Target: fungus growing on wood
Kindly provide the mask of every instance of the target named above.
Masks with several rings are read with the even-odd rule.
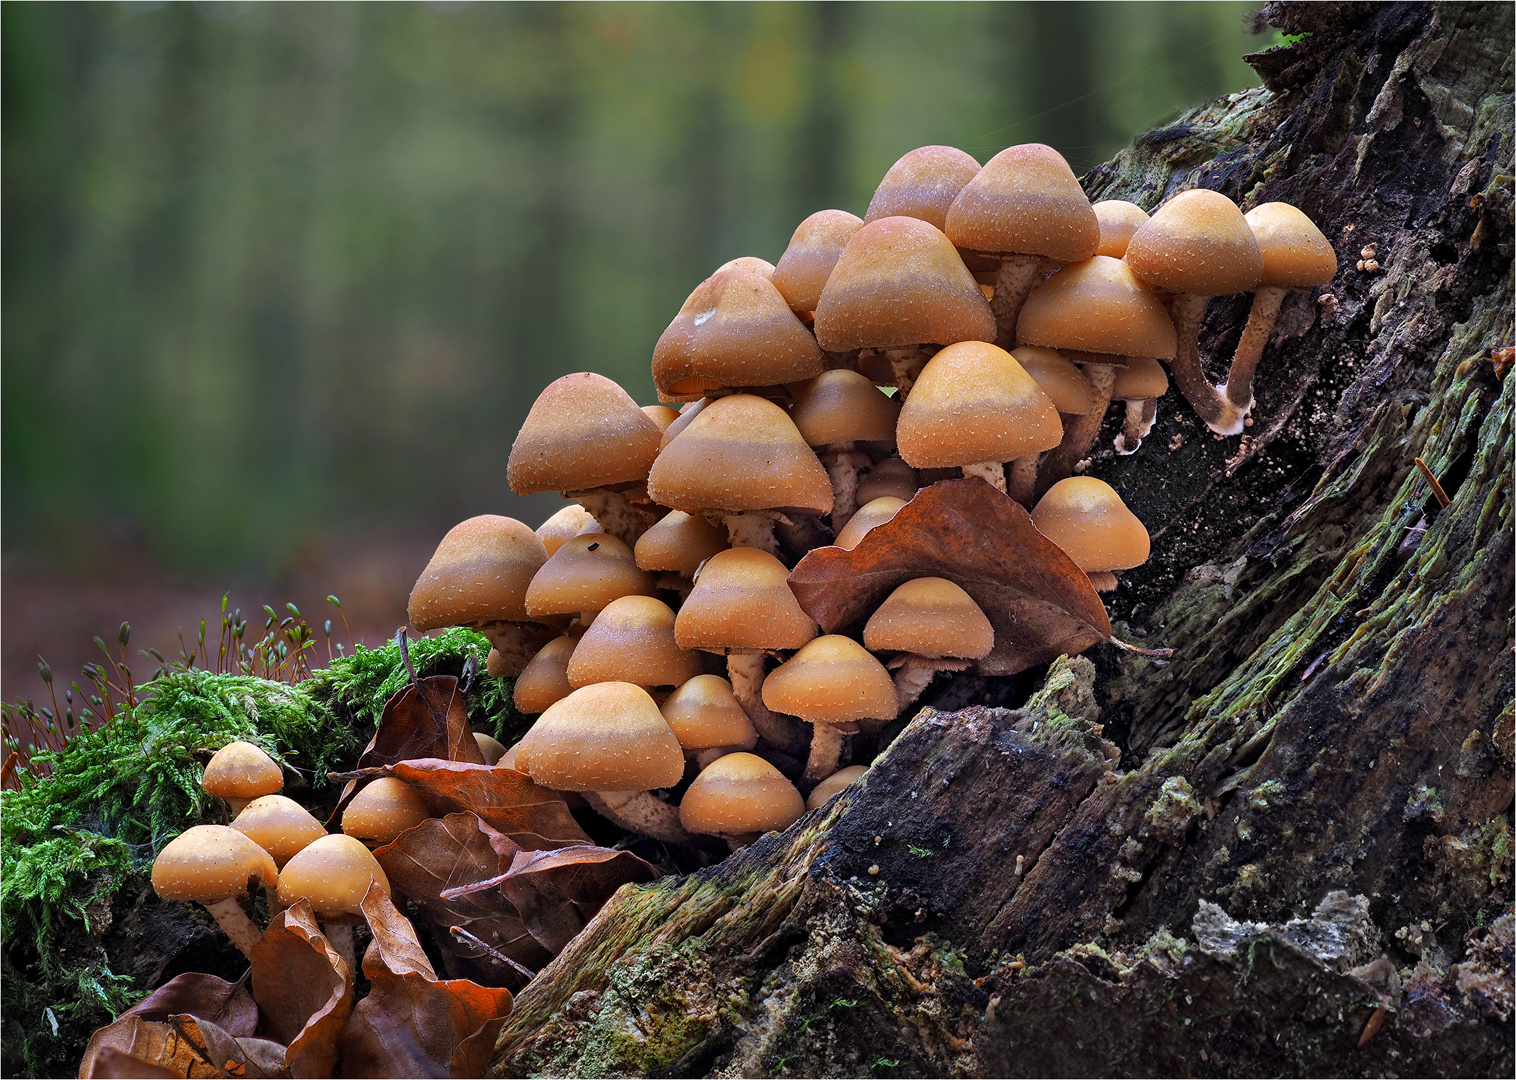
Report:
[[[797,788],[770,763],[752,753],[736,752],[721,756],[707,766],[692,783],[684,795],[679,812],[681,822],[688,832],[723,837],[734,848],[746,845],[765,832],[789,828],[805,811],[804,801]]]
[[[737,700],[728,681],[716,675],[700,674],[685,682],[659,707],[685,752],[697,754],[702,765],[722,753],[752,749],[756,743],[757,732],[752,722]]]
[[[868,767],[863,765],[852,765],[840,769],[817,784],[806,799],[805,810],[810,811],[823,807],[836,795],[860,778],[867,772]]]
[[[506,747],[493,737],[485,733],[476,731],[472,734],[486,765],[495,766],[506,753]]]
[[[865,223],[893,216],[913,217],[928,222],[939,230],[945,230],[948,212],[955,198],[980,170],[979,162],[964,151],[949,146],[929,145],[910,151],[895,162],[885,174],[872,198],[864,219]]]
[[[249,882],[256,880],[270,893],[279,885],[280,876],[272,855],[240,831],[220,824],[190,827],[163,848],[153,863],[151,878],[155,892],[163,899],[202,903],[241,952],[250,959],[261,933],[236,899],[247,894]]]
[[[844,248],[863,223],[857,216],[842,210],[822,210],[808,216],[796,229],[772,276],[772,283],[795,313],[805,319],[815,310],[826,282]]]
[[[344,810],[341,821],[342,832],[375,847],[391,843],[403,832],[418,825],[431,816],[424,801],[410,785],[394,777],[382,777],[369,783],[357,793]]]
[[[272,794],[258,797],[247,804],[232,823],[230,827],[242,833],[269,853],[280,869],[296,854],[310,843],[326,834],[325,827],[297,802],[282,795]]]
[[[770,709],[797,716],[813,725],[812,741],[804,778],[816,782],[836,771],[844,734],[855,730],[858,720],[891,720],[897,713],[897,698],[893,681],[881,663],[854,640],[838,635],[828,635],[809,642],[770,675],[763,685],[763,701]]]
[[[642,407],[642,411],[656,424],[661,431],[665,431],[680,416],[679,411],[665,405],[648,405]]]
[[[636,566],[632,548],[609,534],[582,534],[567,541],[537,571],[525,592],[524,607],[534,617],[597,612],[617,598],[632,595],[652,596],[655,586],[651,576]]]
[[[856,498],[860,506],[884,496],[891,496],[907,502],[920,487],[916,471],[896,456],[887,458],[877,463],[860,479]]]
[[[600,532],[604,531],[589,512],[580,505],[575,503],[564,507],[552,515],[535,530],[535,534],[542,543],[548,556],[555,553],[567,539],[585,532]]]
[[[940,577],[921,577],[906,582],[896,588],[870,618],[863,631],[864,644],[870,651],[898,654],[886,665],[893,671],[899,711],[903,711],[918,698],[939,671],[960,671],[992,652],[995,632],[981,608],[959,585]]]
[[[358,839],[341,832],[318,838],[291,859],[278,881],[278,902],[286,908],[302,898],[308,901],[330,943],[348,965],[350,971],[356,971],[352,926],[364,921],[362,903],[371,885],[377,885],[387,898],[390,894],[390,884],[382,868],[368,848]]]
[[[1123,402],[1126,408],[1123,430],[1114,441],[1116,452],[1123,456],[1135,453],[1155,423],[1157,399],[1167,392],[1168,384],[1167,374],[1159,363],[1151,358],[1130,357],[1127,366],[1117,369],[1111,395],[1112,400]]]
[[[713,525],[702,515],[672,509],[639,539],[633,553],[638,567],[649,572],[662,572],[664,576],[659,579],[658,586],[687,596],[693,582],[693,576],[700,565],[716,553],[730,547],[726,530]]]
[[[1118,259],[1123,258],[1131,237],[1148,219],[1149,215],[1134,203],[1122,200],[1105,200],[1092,204],[1100,227],[1100,242],[1096,254]]]
[[[552,640],[537,653],[517,677],[513,689],[513,702],[519,711],[526,714],[536,714],[545,711],[550,705],[571,693],[573,689],[567,678],[567,667],[578,642],[577,636],[564,635]]]
[[[604,608],[580,638],[567,665],[566,674],[570,685],[576,688],[599,682],[627,682],[646,688],[679,685],[702,673],[702,665],[698,654],[680,649],[674,638],[675,613],[656,597],[628,596],[617,599]]]
[[[1056,544],[1087,574],[1098,590],[1107,591],[1117,586],[1113,571],[1135,567],[1146,561],[1150,552],[1150,541],[1146,529],[1109,485],[1093,477],[1071,477],[1054,484],[1041,499],[1032,513],[1032,522],[1043,535]]]
[[[870,530],[892,519],[907,500],[891,496],[882,496],[866,502],[838,533],[834,542],[835,546],[850,550],[856,546]]]
[[[201,785],[208,795],[222,799],[228,803],[234,815],[239,814],[248,803],[261,796],[276,793],[284,787],[281,767],[259,747],[244,741],[235,741],[225,745],[212,756],[204,771]]]
[[[872,467],[872,459],[858,448],[859,442],[894,446],[901,403],[881,393],[869,379],[855,371],[840,369],[824,372],[799,390],[789,415],[804,439],[816,452],[831,478],[834,497],[831,516],[833,529],[841,529],[857,508],[858,471]]]

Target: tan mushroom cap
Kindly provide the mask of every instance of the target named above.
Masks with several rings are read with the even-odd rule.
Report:
[[[508,483],[517,495],[549,491],[581,491],[643,480],[657,453],[661,435],[660,429],[619,385],[602,375],[585,372],[563,376],[547,386],[535,401],[513,445],[508,462]]]
[[[788,584],[788,571],[775,556],[755,548],[732,548],[712,556],[703,567],[688,598],[684,602],[675,620],[675,636],[680,648],[711,651],[789,649],[798,648],[817,635],[817,625],[800,606]]]
[[[869,222],[892,216],[912,217],[928,222],[941,231],[945,228],[948,211],[955,198],[980,170],[980,163],[966,152],[950,146],[930,145],[910,151],[895,162],[885,174],[870,202],[864,221]]]
[[[1051,400],[1060,414],[1083,415],[1093,407],[1093,398],[1089,382],[1078,367],[1055,350],[1041,346],[1023,345],[1012,350],[1011,354]]]
[[[659,504],[691,512],[713,509],[736,512],[765,509],[783,509],[822,514],[831,512],[833,493],[827,472],[782,408],[763,398],[740,394],[713,400],[658,457],[648,477],[649,495]]]
[[[478,626],[497,621],[530,621],[524,601],[530,582],[548,560],[548,551],[533,530],[518,520],[497,515],[483,515],[465,520],[448,531],[412,589],[407,606],[408,621],[418,633],[449,626]]]
[[[660,431],[665,431],[680,416],[679,411],[665,405],[642,406],[642,411],[659,427]]]
[[[795,312],[809,312],[815,309],[827,280],[844,248],[863,223],[857,216],[842,210],[822,210],[808,216],[796,229],[772,276],[772,283]]]
[[[639,791],[675,786],[683,776],[685,761],[677,739],[651,697],[642,688],[626,682],[604,682],[582,687],[548,708],[517,746],[516,768],[529,773],[535,782],[560,791]]]
[[[362,788],[344,810],[341,822],[343,832],[351,836],[380,845],[392,843],[400,834],[424,821],[431,816],[424,801],[412,786],[395,777],[381,777]]]
[[[485,733],[477,731],[473,733],[477,745],[486,764],[492,766],[496,765],[506,753],[506,747],[493,737]]]
[[[994,319],[989,303],[948,238],[931,224],[912,217],[887,217],[866,224],[852,237],[835,267],[815,311],[815,331],[821,346],[829,351],[842,352],[863,348],[886,348],[994,339]]]
[[[704,769],[687,790],[680,804],[680,821],[688,832],[707,835],[732,836],[786,829],[805,813],[804,800],[795,786],[767,761],[753,754],[738,751],[719,758]]]
[[[1263,280],[1264,266],[1262,252],[1239,207],[1223,194],[1206,189],[1193,189],[1179,193],[1162,206],[1131,237],[1124,260],[1139,279],[1165,291],[1203,296],[1213,296],[1254,290]]]
[[[272,794],[259,797],[243,808],[229,827],[242,833],[270,854],[278,867],[282,868],[298,851],[326,834],[326,828],[300,804],[282,795]]]
[[[717,268],[717,273],[731,269],[736,269],[756,273],[765,278],[771,280],[776,270],[775,265],[761,258],[753,256],[744,256],[729,260]]]
[[[893,496],[881,496],[864,503],[836,535],[834,546],[851,551],[871,530],[891,520],[907,501]]]
[[[583,506],[577,503],[571,503],[553,514],[535,530],[535,534],[542,543],[547,555],[551,557],[567,539],[585,532],[602,532],[601,526]]]
[[[1130,239],[1137,229],[1148,220],[1149,215],[1134,203],[1122,200],[1103,200],[1092,205],[1100,226],[1100,243],[1096,254],[1119,259],[1124,256]]]
[[[1028,297],[1017,322],[1017,338],[1025,344],[1116,355],[1174,358],[1178,338],[1168,311],[1153,293],[1138,280],[1124,261],[1097,255],[1089,260],[1062,268]]]
[[[928,361],[901,412],[897,435],[901,457],[915,468],[936,468],[1009,461],[1058,446],[1062,436],[1062,425],[1052,401],[1009,353],[985,342],[962,342],[941,350]]]
[[[660,401],[685,401],[699,398],[711,389],[774,385],[813,377],[825,368],[820,347],[770,280],[750,270],[734,268],[718,271],[695,289],[656,344],[652,361],[652,372]]]
[[[685,751],[696,751],[720,747],[738,747],[749,750],[756,744],[757,733],[751,721],[735,698],[730,683],[719,675],[701,674],[690,679],[677,688],[659,709]]]
[[[525,593],[525,609],[531,617],[598,611],[617,598],[630,595],[653,595],[654,583],[650,575],[636,566],[632,549],[610,534],[590,533],[569,538],[537,571]]]
[[[690,575],[707,559],[730,546],[726,531],[713,526],[703,515],[673,509],[639,538],[634,549],[635,560],[641,569],[652,572],[673,572]]]
[[[386,896],[390,895],[391,888],[383,869],[366,846],[353,836],[339,833],[321,837],[294,856],[286,866],[279,882],[278,898],[281,905],[288,906],[303,898],[308,900],[317,918],[324,922],[348,916],[361,916],[361,903],[370,886],[377,883]]]
[[[1116,369],[1112,400],[1122,401],[1141,400],[1160,397],[1166,393],[1169,381],[1163,366],[1153,359],[1142,357],[1131,357],[1127,366]]]
[[[1145,562],[1150,552],[1150,542],[1146,529],[1109,485],[1093,477],[1072,477],[1053,484],[1031,513],[1033,523],[1041,533],[1068,554],[1074,563],[1087,573],[1127,569]]]
[[[567,679],[567,666],[579,640],[574,637],[562,636],[548,642],[529,662],[516,679],[513,689],[514,704],[519,711],[526,714],[541,713],[555,702],[567,696],[574,689]]]
[[[944,230],[954,245],[976,252],[1039,255],[1069,264],[1094,256],[1100,241],[1100,225],[1088,199],[1065,159],[1051,147],[1036,143],[1012,146],[994,156],[961,191],[950,208]]]
[[[225,745],[215,753],[205,768],[201,786],[209,795],[231,801],[248,801],[280,791],[284,785],[281,767],[259,747],[244,741],[235,741]]]
[[[659,599],[643,596],[629,596],[615,600],[603,609],[580,639],[567,667],[567,680],[576,688],[599,682],[621,681],[647,687],[679,685],[701,673],[703,663],[695,653],[683,650],[676,644],[674,635],[675,613]]]
[[[268,890],[279,883],[279,873],[271,855],[242,832],[227,826],[201,825],[187,829],[162,849],[152,867],[151,878],[155,892],[164,899],[208,903],[246,894],[250,880],[256,879]]]
[[[853,765],[841,769],[821,781],[811,792],[806,801],[806,811],[814,810],[823,806],[833,797],[864,775],[869,767],[862,765]]]
[[[665,429],[660,444],[660,451],[668,446],[671,441],[680,434],[713,399],[703,397],[696,400],[684,403],[680,408],[678,418]]]
[[[898,457],[890,457],[876,464],[859,482],[856,498],[861,506],[880,497],[889,496],[906,501],[913,497],[920,487],[916,471]]]
[[[994,645],[993,627],[979,605],[957,584],[941,577],[924,577],[907,581],[895,589],[868,620],[863,633],[865,646],[872,651],[903,652],[933,658],[979,659],[989,654]]]
[[[1303,211],[1287,203],[1272,202],[1260,205],[1247,213],[1245,219],[1259,245],[1264,261],[1263,284],[1291,288],[1325,285],[1334,278],[1337,267],[1335,251],[1320,230]]]
[[[796,398],[790,416],[808,445],[817,447],[835,443],[864,441],[893,443],[901,402],[882,393],[870,379],[855,371],[836,369],[824,372],[804,386]]]
[[[864,719],[893,719],[899,709],[893,680],[882,664],[859,644],[841,635],[825,635],[810,642],[768,676],[762,688],[763,703],[771,710],[796,716],[808,722],[838,724]]]

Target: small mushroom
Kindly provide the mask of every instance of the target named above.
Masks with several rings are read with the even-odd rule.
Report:
[[[283,786],[283,775],[280,766],[259,747],[244,741],[234,741],[223,746],[211,759],[204,770],[201,785],[208,795],[222,799],[228,803],[234,816],[240,813],[248,803],[261,796],[279,792]]]
[[[567,677],[567,667],[578,642],[578,637],[566,635],[552,640],[538,652],[516,678],[513,688],[513,701],[517,709],[524,714],[536,714],[544,711],[555,702],[566,696],[574,690]]]
[[[856,216],[843,210],[822,210],[808,216],[795,230],[774,271],[772,282],[793,311],[804,320],[809,320],[816,307],[825,284],[846,244],[864,223]]]
[[[1122,200],[1105,200],[1092,204],[1100,227],[1100,244],[1095,254],[1120,259],[1124,256],[1131,237],[1148,219],[1149,215],[1134,203]]]
[[[898,586],[868,620],[863,633],[865,647],[872,651],[898,654],[887,665],[894,673],[898,710],[902,712],[915,701],[939,671],[964,670],[970,662],[987,656],[995,646],[993,628],[979,605],[958,585],[939,576],[912,579]]]
[[[702,766],[721,754],[740,750],[751,750],[756,744],[757,732],[751,720],[736,699],[729,682],[716,675],[701,674],[684,682],[659,708],[669,724],[686,754],[697,754]]]
[[[232,828],[242,833],[269,853],[280,869],[303,848],[326,834],[326,828],[299,803],[282,795],[273,794],[261,796],[248,803],[231,824]]]
[[[473,734],[485,763],[490,766],[495,766],[507,752],[506,747],[493,737],[485,733],[476,731]]]
[[[351,926],[364,921],[361,904],[371,885],[377,884],[386,896],[390,895],[390,884],[380,864],[362,842],[349,835],[338,833],[321,837],[306,847],[288,862],[278,882],[278,902],[286,908],[301,899],[308,900],[330,943],[347,964],[350,972],[357,972]]]
[[[883,496],[866,502],[837,535],[834,542],[835,546],[849,550],[854,549],[868,532],[892,519],[906,501],[893,496]]]
[[[770,763],[752,753],[736,752],[720,757],[707,766],[692,783],[684,795],[679,812],[681,822],[688,832],[723,837],[734,849],[750,843],[763,833],[787,828],[802,816],[805,810],[804,800],[795,786]]]
[[[1031,518],[1038,531],[1058,546],[1087,574],[1098,591],[1108,591],[1117,587],[1113,571],[1135,567],[1146,561],[1150,552],[1150,541],[1146,529],[1109,485],[1095,478],[1082,476],[1064,479],[1051,487],[1032,511]]]
[[[1117,369],[1111,395],[1112,400],[1123,402],[1126,410],[1123,429],[1114,442],[1116,452],[1123,456],[1135,453],[1152,428],[1156,418],[1157,399],[1167,392],[1168,378],[1162,366],[1151,358],[1131,357],[1126,367]]]
[[[877,463],[860,479],[856,498],[860,507],[872,501],[885,496],[895,497],[903,501],[910,501],[920,486],[916,471],[895,455]]]
[[[675,613],[661,601],[647,596],[628,596],[617,599],[605,607],[579,640],[567,666],[566,673],[570,685],[576,688],[599,682],[628,682],[647,689],[660,686],[677,686],[701,673],[702,665],[699,656],[678,646],[674,636]]]
[[[241,952],[251,960],[251,953],[262,934],[236,899],[247,894],[249,881],[257,880],[268,892],[274,892],[281,878],[272,855],[240,831],[227,826],[203,825],[187,829],[162,849],[153,864],[151,878],[155,892],[163,899],[202,903]]]
[[[867,772],[868,767],[863,765],[855,765],[842,768],[818,783],[807,798],[805,806],[807,811],[816,810],[826,805],[832,798],[861,777]]]
[[[665,431],[680,415],[679,411],[665,405],[648,405],[642,407],[642,411],[659,427],[660,431]]]
[[[801,388],[789,415],[807,444],[816,451],[831,480],[834,496],[831,518],[834,530],[843,528],[856,509],[859,470],[871,468],[873,460],[859,449],[859,443],[883,444],[893,448],[901,403],[881,393],[869,379],[855,371],[841,369],[824,372]]]
[[[945,230],[949,210],[956,197],[981,169],[979,162],[966,152],[950,146],[930,145],[910,151],[895,162],[886,173],[872,197],[864,219],[865,223],[893,216],[914,217],[929,223],[939,230]]]
[[[576,503],[564,507],[552,515],[534,531],[550,557],[567,539],[583,533],[604,531],[589,512],[580,505]]]
[[[610,534],[583,534],[569,539],[538,570],[525,590],[524,609],[533,618],[579,613],[596,613],[617,598],[630,595],[652,595],[655,586],[651,576],[637,567],[631,547]]]
[[[895,686],[885,667],[859,644],[841,635],[826,635],[810,642],[767,677],[763,689],[764,704],[770,709],[797,716],[813,725],[813,736],[804,778],[816,782],[836,771],[844,732],[861,720],[892,720],[898,712]]]
[[[364,842],[371,847],[382,846],[393,842],[404,832],[420,824],[431,816],[426,804],[412,786],[395,777],[380,777],[363,787],[344,809],[341,821],[342,832]]]
[[[692,587],[694,573],[705,560],[730,546],[726,531],[713,525],[701,514],[693,514],[680,510],[672,510],[640,537],[634,550],[635,561],[640,569],[663,574],[658,583],[659,587],[678,593],[681,598],[686,597]]]

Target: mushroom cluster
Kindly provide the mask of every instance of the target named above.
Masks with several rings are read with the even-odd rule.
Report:
[[[1031,521],[1103,590],[1148,557],[1148,533],[1111,487],[1081,473],[1113,402],[1126,410],[1115,452],[1133,454],[1152,427],[1169,375],[1215,431],[1239,432],[1252,405],[1251,381],[1284,290],[1325,283],[1336,269],[1331,247],[1298,209],[1270,203],[1247,215],[1216,191],[1183,191],[1150,216],[1131,202],[1090,203],[1064,158],[1046,145],[1008,147],[984,165],[953,147],[923,147],[902,157],[885,176],[864,217],[822,209],[801,223],[776,266],[752,257],[729,261],[693,290],[655,346],[651,366],[660,405],[641,406],[609,379],[583,372],[554,381],[535,402],[509,457],[509,482],[518,495],[555,489],[583,504],[532,529],[463,523],[448,535],[411,598],[412,625],[429,629],[447,596],[454,622],[483,628],[496,644],[490,671],[516,675],[515,704],[540,719],[507,760],[544,786],[577,793],[624,828],[675,843],[702,832],[738,843],[796,820],[803,802],[783,785],[815,790],[847,760],[851,736],[874,734],[906,711],[939,672],[968,670],[994,650],[992,620],[958,584],[925,573],[894,591],[855,637],[824,635],[788,586],[789,567],[826,544],[851,550],[932,481],[975,476],[1031,511]],[[1202,373],[1195,341],[1207,297],[1257,289],[1256,303],[1226,384],[1213,386]],[[486,604],[473,580],[494,573],[500,601]],[[462,533],[494,545],[460,557],[453,536]]]

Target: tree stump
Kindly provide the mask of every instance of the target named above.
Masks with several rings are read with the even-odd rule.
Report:
[[[1110,601],[1119,637],[1175,650],[1168,664],[1106,648],[1054,664],[1032,699],[1013,709],[946,703],[1006,701],[1007,681],[966,678],[914,719],[864,779],[830,805],[705,872],[624,890],[518,999],[490,1075],[1508,1075],[1511,1069],[1512,592],[1512,63],[1507,5],[1270,4],[1263,16],[1299,41],[1250,57],[1267,86],[1209,103],[1152,132],[1084,179],[1091,198],[1127,198],[1149,207],[1184,187],[1215,187],[1245,206],[1281,199],[1303,208],[1336,246],[1341,269],[1324,294],[1291,293],[1260,367],[1254,425],[1240,441],[1214,439],[1175,394],[1161,402],[1159,424],[1136,456],[1112,456],[1113,415],[1089,471],[1111,481],[1153,531],[1155,555]],[[1246,295],[1212,302],[1200,342],[1218,382],[1248,313]],[[1417,458],[1441,484],[1444,506],[1421,475]]]

